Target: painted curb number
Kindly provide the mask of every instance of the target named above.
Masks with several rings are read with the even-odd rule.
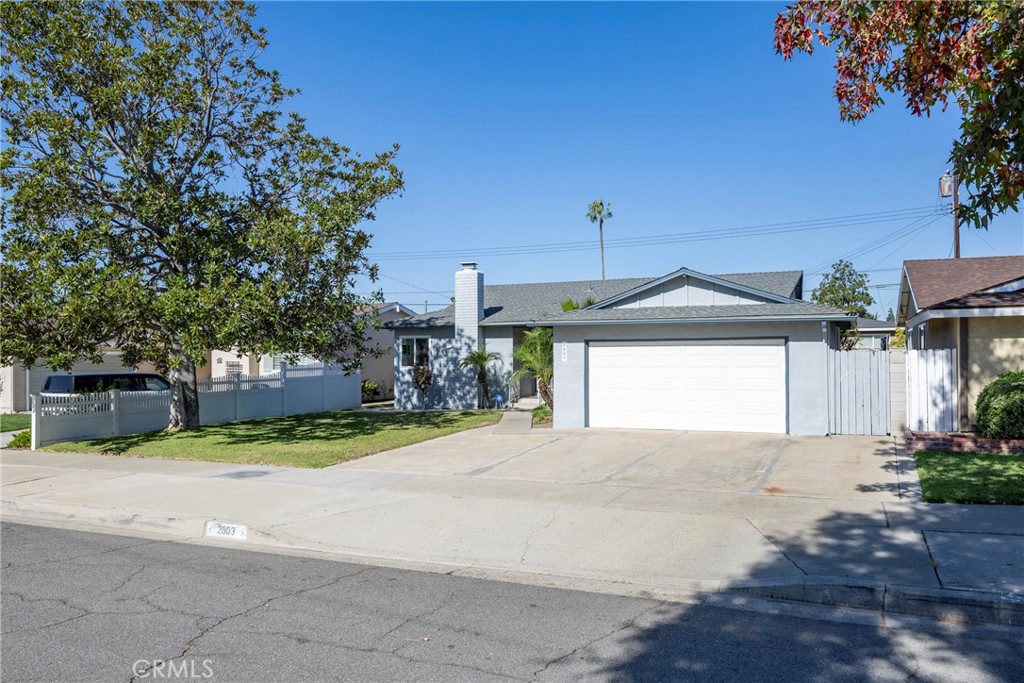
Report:
[[[230,524],[212,521],[207,521],[205,528],[205,536],[212,537],[225,538],[242,541],[246,540],[247,532],[247,527],[244,525]]]

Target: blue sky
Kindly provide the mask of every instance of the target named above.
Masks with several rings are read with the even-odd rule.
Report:
[[[683,266],[707,273],[804,269],[808,296],[824,266],[845,254],[870,276],[878,312],[895,305],[899,266],[904,258],[944,258],[951,252],[952,218],[915,218],[943,204],[936,189],[959,123],[955,110],[923,120],[907,113],[898,95],[856,127],[840,121],[833,95],[832,55],[826,51],[785,63],[772,49],[773,18],[784,5],[773,3],[507,3],[261,3],[256,20],[269,30],[264,65],[281,71],[284,82],[303,91],[289,106],[306,116],[310,127],[368,155],[398,141],[406,186],[403,196],[385,202],[367,229],[376,236],[370,254],[381,266],[378,284],[359,283],[361,292],[380,287],[386,298],[422,309],[447,304],[459,260],[478,260],[488,283],[601,278],[597,231],[585,218],[587,204],[598,197],[611,202],[614,216],[605,226],[607,277],[659,276]],[[855,221],[803,224],[813,230],[698,241],[675,238],[637,246],[616,246],[614,240],[779,224],[900,210],[924,209],[882,222]],[[965,229],[961,242],[964,257],[1024,252],[1024,216],[1010,213],[994,222],[987,234]],[[514,255],[483,251],[500,247],[584,242],[587,249]]]

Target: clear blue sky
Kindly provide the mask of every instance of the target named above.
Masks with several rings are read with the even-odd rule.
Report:
[[[844,255],[885,243],[851,258],[857,268],[869,271],[878,312],[895,305],[899,266],[904,258],[945,258],[951,251],[952,219],[946,215],[915,233],[913,218],[779,234],[620,247],[613,240],[819,219],[940,205],[937,188],[959,120],[955,110],[923,120],[908,114],[899,95],[857,127],[840,121],[833,93],[832,53],[822,52],[785,63],[772,49],[773,18],[784,5],[772,3],[591,4],[281,3],[261,3],[257,19],[269,32],[263,64],[280,71],[286,84],[303,90],[290,106],[307,117],[310,127],[368,155],[398,141],[406,185],[403,196],[385,202],[367,229],[376,236],[370,254],[380,263],[384,297],[416,307],[446,305],[459,260],[478,260],[488,283],[601,278],[597,231],[585,218],[587,204],[598,197],[610,202],[615,216],[605,226],[607,277],[659,276],[683,266],[707,273],[804,269],[808,296],[825,265]],[[964,257],[1024,252],[1024,216],[1010,213],[980,235],[965,229],[961,243]],[[589,250],[522,255],[486,254],[484,248],[592,241]],[[394,259],[388,253],[452,250],[459,255]]]

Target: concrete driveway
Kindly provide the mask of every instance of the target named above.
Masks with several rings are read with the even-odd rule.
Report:
[[[483,428],[411,446],[338,466],[333,469],[376,471],[453,478],[471,487],[470,480],[494,482],[528,482],[622,489],[685,491],[862,500],[897,500],[899,480],[891,437],[793,437],[785,435],[637,430],[535,431],[527,435],[496,435]]]

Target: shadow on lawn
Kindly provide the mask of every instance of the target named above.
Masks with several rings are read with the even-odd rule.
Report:
[[[468,417],[478,414],[472,411],[458,412],[404,411],[368,411],[346,410],[252,420],[205,426],[195,430],[175,432],[154,432],[88,441],[92,445],[99,446],[103,454],[122,454],[134,448],[166,440],[190,442],[202,440],[224,445],[283,445],[310,442],[325,442],[371,436],[384,432],[425,429],[442,430],[457,427]]]

